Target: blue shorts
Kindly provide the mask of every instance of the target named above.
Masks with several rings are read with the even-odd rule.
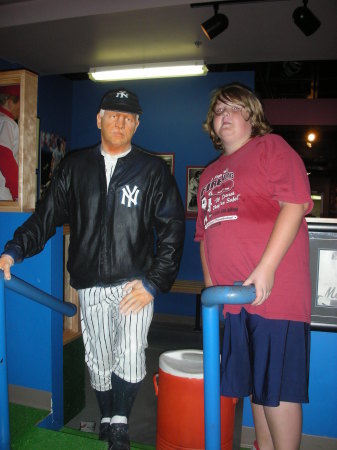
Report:
[[[310,354],[310,324],[301,322],[267,319],[255,314],[249,314],[243,307],[240,314],[227,314],[225,320],[222,355],[221,360],[221,395],[229,397],[243,397],[252,395],[252,403],[268,406],[278,406],[280,401],[298,403],[308,403],[309,360]]]

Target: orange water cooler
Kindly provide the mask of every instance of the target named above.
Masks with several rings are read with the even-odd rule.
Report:
[[[159,359],[159,373],[155,375],[154,380],[156,395],[158,396],[156,450],[205,450],[204,412],[203,351],[194,349],[164,352]],[[221,397],[221,450],[232,450],[236,399]]]

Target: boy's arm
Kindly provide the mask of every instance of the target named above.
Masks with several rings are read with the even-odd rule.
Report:
[[[206,261],[206,259],[204,247],[204,242],[202,241],[200,241],[200,251],[201,261],[204,278],[205,286],[208,287],[212,286],[213,284],[211,279]]]
[[[308,208],[309,203],[301,204],[297,204],[280,202],[280,211],[275,223],[267,245],[259,263],[250,275],[245,281],[243,285],[255,284],[256,297],[252,305],[256,306],[262,304],[270,295],[274,282],[275,273],[281,261],[295,239],[303,218]]]

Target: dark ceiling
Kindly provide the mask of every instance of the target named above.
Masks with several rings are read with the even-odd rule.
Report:
[[[321,21],[321,27],[311,36],[305,36],[293,22],[292,15],[295,9],[303,4],[303,0],[230,0],[219,6],[219,12],[228,16],[229,25],[227,29],[211,41],[207,40],[199,25],[213,14],[213,8],[209,6],[193,8],[188,0],[75,0],[59,2],[52,0],[0,0],[0,58],[18,64],[41,75],[64,74],[74,79],[86,79],[89,68],[164,61],[203,60],[211,71],[254,70],[256,74],[256,89],[263,98],[337,98],[337,0],[308,0],[308,7]]]
[[[233,70],[255,70],[255,89],[261,98],[305,98],[309,99],[326,98],[337,98],[337,60],[330,61],[293,61],[271,62],[244,64],[234,64],[210,66],[210,70],[214,71]]]

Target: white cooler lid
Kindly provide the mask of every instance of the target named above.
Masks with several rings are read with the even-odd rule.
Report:
[[[159,360],[159,368],[166,373],[179,377],[186,378],[203,379],[203,350],[188,349],[183,350],[169,351],[160,355]]]

